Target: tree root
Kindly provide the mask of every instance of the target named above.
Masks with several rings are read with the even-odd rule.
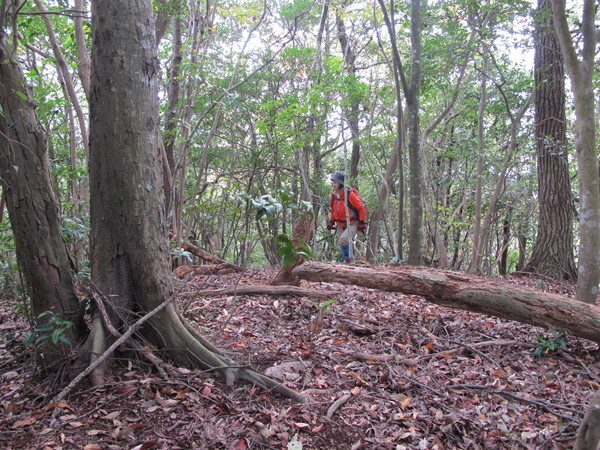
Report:
[[[112,326],[103,323],[102,317],[108,319],[102,303],[103,299],[96,298],[100,313],[94,318],[92,330],[92,348],[90,365],[73,379],[51,402],[57,402],[63,399],[89,374],[93,385],[102,384],[104,369],[108,359],[117,348],[132,337],[138,331],[152,343],[162,348],[169,349],[169,355],[175,363],[190,367],[198,367],[205,370],[214,370],[224,377],[227,385],[231,387],[237,380],[244,380],[290,398],[301,403],[307,403],[307,397],[292,389],[246,366],[238,365],[218,348],[203,337],[183,318],[172,301],[176,296],[176,292],[130,326],[120,336]],[[106,349],[106,332],[108,328],[117,339]],[[154,356],[149,359],[155,363],[161,358]],[[148,352],[144,351],[146,358]]]
[[[169,317],[170,328],[167,332],[167,336],[166,348],[185,347],[186,351],[184,357],[189,358],[190,354],[196,357],[199,365],[206,370],[215,370],[223,375],[229,387],[239,380],[244,380],[285,396],[302,403],[307,403],[307,398],[298,392],[276,381],[245,366],[240,366],[204,338],[184,320],[174,306],[170,305],[165,312]]]

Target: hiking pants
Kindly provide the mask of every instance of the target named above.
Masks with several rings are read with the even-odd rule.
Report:
[[[336,230],[336,234],[339,246],[342,247],[350,244],[350,257],[352,257],[354,252],[353,253],[352,244],[353,240],[357,233],[358,229],[358,223],[356,222],[349,225],[346,229],[342,229],[339,226]]]

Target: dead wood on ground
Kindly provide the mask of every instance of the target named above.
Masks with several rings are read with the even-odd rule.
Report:
[[[180,279],[191,273],[195,275],[222,275],[235,272],[236,270],[232,268],[226,263],[224,264],[196,265],[186,265],[177,267],[174,271],[174,274]]]
[[[183,249],[207,262],[208,262],[216,266],[222,266],[228,269],[231,269],[230,273],[234,271],[238,272],[242,272],[247,270],[246,268],[230,263],[214,255],[195,245],[184,241],[179,243],[179,246]],[[172,240],[174,237],[173,232],[168,235]]]
[[[332,291],[312,289],[293,286],[278,286],[256,285],[242,285],[239,286],[214,290],[203,290],[195,293],[195,297],[203,297],[225,295],[260,295],[283,296],[290,295],[302,297],[317,298],[329,298],[343,295],[341,291]]]
[[[433,303],[452,308],[490,315],[542,327],[568,330],[574,335],[600,343],[600,307],[588,304],[563,296],[515,286],[497,279],[484,278],[466,274],[420,267],[396,264],[381,266],[359,266],[319,263],[302,264],[294,269],[294,273],[301,278],[310,281],[333,281],[387,291],[401,292],[420,296]]]

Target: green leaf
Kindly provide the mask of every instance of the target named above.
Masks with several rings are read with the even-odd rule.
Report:
[[[67,345],[71,345],[72,343],[72,342],[68,337],[63,334],[62,333],[59,337],[59,341],[64,344]]]
[[[61,335],[65,332],[65,328],[56,328],[53,333],[52,336],[52,342],[56,345],[59,341]]]
[[[275,237],[275,241],[278,243],[290,243],[291,245],[291,241],[289,237],[285,234],[280,234]]]
[[[53,331],[54,328],[52,324],[48,323],[46,323],[44,324],[38,325],[35,329],[36,332],[40,333]]]
[[[289,252],[284,255],[283,261],[283,265],[286,266],[292,264],[295,258],[295,256],[293,253]]]
[[[34,333],[30,331],[30,332],[27,333],[23,341],[23,344],[27,346],[27,345],[31,345],[34,344],[36,336],[35,333]]]
[[[282,246],[277,249],[277,253],[281,254],[282,255],[286,255],[291,252],[293,252],[293,248],[289,245],[285,245],[283,246]]]

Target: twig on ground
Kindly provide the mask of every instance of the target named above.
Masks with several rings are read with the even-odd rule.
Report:
[[[548,403],[519,396],[510,392],[498,390],[487,386],[459,384],[460,385],[453,385],[443,386],[447,389],[481,390],[509,398],[526,403],[529,403],[541,407],[550,413],[566,420],[573,420],[573,417],[561,414],[556,411],[552,408],[565,410],[577,415],[583,416],[582,412],[572,408],[563,405],[553,404],[548,404]]]
[[[329,420],[337,410],[338,409],[351,398],[351,394],[347,393],[332,403],[330,407],[328,408],[326,416]]]
[[[469,345],[456,342],[461,346],[448,350],[420,356],[414,358],[402,359],[401,355],[388,354],[384,355],[380,355],[361,353],[352,353],[353,355],[362,360],[369,361],[385,362],[394,361],[406,365],[415,365],[423,360],[436,357],[444,357],[461,352],[465,348],[472,350],[476,348],[491,346],[507,346],[512,345],[532,348],[537,346],[535,344],[512,340],[494,340],[492,341],[484,341]],[[492,362],[497,366],[499,365],[493,361]]]

